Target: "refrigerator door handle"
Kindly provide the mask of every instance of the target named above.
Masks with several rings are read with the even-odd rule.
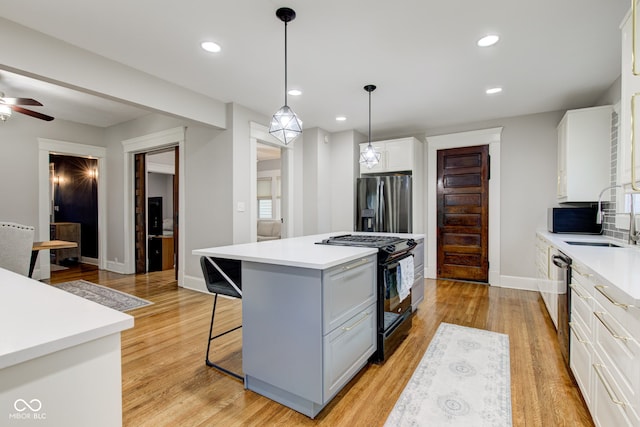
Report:
[[[386,192],[384,180],[380,178],[378,189],[379,187],[378,196],[378,212],[376,218],[376,226],[375,231],[380,232],[387,231],[385,226],[386,218],[386,206],[385,202]]]

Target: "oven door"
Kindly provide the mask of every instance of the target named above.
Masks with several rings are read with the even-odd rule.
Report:
[[[394,327],[397,322],[401,321],[402,315],[411,309],[411,292],[401,302],[398,289],[400,284],[399,269],[399,261],[414,255],[411,253],[407,253],[402,256],[395,259],[383,265],[382,272],[383,281],[382,286],[384,302],[383,309],[384,331]]]

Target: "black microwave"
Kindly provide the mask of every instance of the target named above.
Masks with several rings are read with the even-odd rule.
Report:
[[[597,207],[564,207],[562,208],[548,208],[548,231],[552,233],[596,234],[602,234],[602,224],[597,224]]]

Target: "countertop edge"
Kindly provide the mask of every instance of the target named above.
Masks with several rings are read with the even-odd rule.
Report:
[[[0,369],[6,368],[44,356],[52,353],[70,348],[114,334],[119,333],[134,326],[134,318],[130,315],[129,317],[97,328],[73,335],[63,337],[10,353],[0,355]]]
[[[632,288],[631,283],[620,283],[630,281],[620,279],[620,271],[613,267],[613,263],[603,261],[602,265],[594,265],[592,260],[586,259],[585,253],[585,248],[580,246],[573,246],[566,243],[567,240],[578,241],[590,241],[616,243],[621,248],[590,248],[586,250],[600,250],[599,254],[601,259],[614,257],[617,251],[621,251],[620,254],[624,254],[630,258],[635,258],[640,260],[640,248],[631,246],[604,235],[560,234],[551,233],[546,230],[537,230],[537,234],[564,253],[592,270],[620,292],[626,296],[632,305],[640,307],[640,282],[635,292],[630,291]],[[636,277],[630,272],[637,263],[629,261],[627,270],[628,274],[623,274],[624,277]]]

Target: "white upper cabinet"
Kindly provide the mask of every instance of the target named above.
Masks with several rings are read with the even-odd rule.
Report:
[[[640,73],[640,58],[635,54],[635,68],[632,60],[633,38],[634,34],[633,27],[633,20],[630,13],[622,26],[621,87],[621,97],[620,106],[618,152],[618,173],[617,182],[623,184],[629,184],[631,180],[631,141],[640,139],[640,76],[633,73]],[[636,183],[640,178],[640,142],[636,141],[634,149],[635,155],[635,166]],[[640,28],[636,31],[636,49],[640,49]],[[640,26],[640,18],[636,22]]]
[[[568,110],[558,126],[558,180],[557,195],[559,203],[568,202],[590,202],[597,201],[600,191],[610,185],[610,171],[611,123],[612,105],[574,110]]]
[[[412,171],[416,169],[417,157],[422,155],[422,144],[416,139],[412,137],[385,141],[371,142],[376,150],[381,153],[381,158],[379,163],[371,168],[367,168],[366,165],[360,164],[360,173],[364,174],[405,171]],[[369,143],[360,143],[360,152],[363,152],[367,147]]]

